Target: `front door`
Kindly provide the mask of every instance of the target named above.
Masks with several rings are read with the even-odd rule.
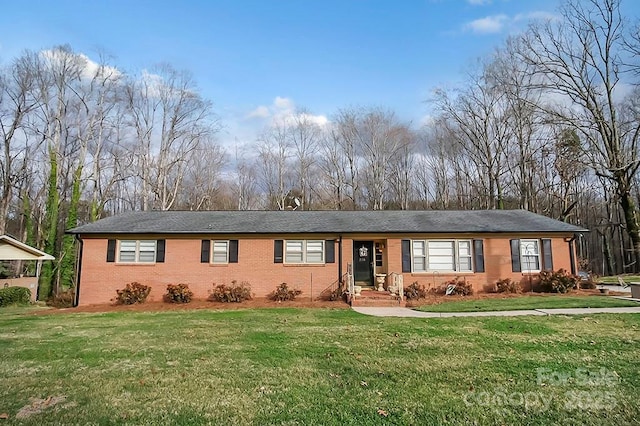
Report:
[[[353,251],[354,267],[354,280],[357,284],[359,282],[363,285],[373,286],[373,258],[374,254],[373,247],[374,245],[372,241],[354,241]]]

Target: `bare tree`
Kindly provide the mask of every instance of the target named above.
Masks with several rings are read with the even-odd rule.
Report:
[[[595,172],[613,182],[617,198],[625,218],[627,232],[633,244],[636,270],[640,272],[640,225],[637,208],[632,195],[631,186],[640,164],[638,157],[638,140],[640,122],[627,122],[621,113],[615,96],[621,88],[621,79],[626,72],[638,71],[638,64],[624,62],[624,52],[628,45],[636,46],[634,39],[625,29],[625,22],[621,15],[619,0],[594,0],[584,1],[570,0],[564,6],[562,13],[564,19],[532,26],[522,39],[522,47],[518,58],[534,68],[532,72],[537,79],[536,87],[561,98],[559,102],[549,101],[543,108],[559,121],[576,129],[585,141],[585,151]]]
[[[267,196],[267,209],[284,210],[287,206],[287,195],[291,189],[292,174],[290,168],[290,148],[286,125],[283,123],[276,123],[262,135],[258,149],[257,166],[259,179],[262,189]]]
[[[2,70],[0,76],[0,134],[2,138],[3,154],[0,158],[0,171],[1,175],[0,188],[0,234],[4,234],[6,230],[6,220],[15,189],[24,173],[27,161],[28,143],[26,120],[29,113],[36,108],[38,101],[34,96],[35,74],[36,70],[34,62],[36,59],[34,53],[25,53],[14,61],[10,66]]]
[[[473,169],[467,169],[467,173],[476,173],[478,186],[477,191],[484,196],[481,208],[504,208],[503,178],[506,171],[505,159],[511,128],[507,123],[507,110],[503,94],[490,84],[484,67],[479,72],[470,76],[469,86],[453,95],[441,89],[435,91],[435,104],[443,118],[440,122],[450,127],[450,135],[454,137],[452,141],[458,145],[473,164]]]

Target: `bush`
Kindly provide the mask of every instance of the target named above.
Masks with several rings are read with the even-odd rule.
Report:
[[[233,280],[231,286],[223,285],[225,284],[215,286],[213,292],[211,293],[210,300],[214,301],[227,303],[234,302],[236,303],[252,299],[250,283],[244,282],[238,285],[236,280]]]
[[[566,293],[577,287],[580,280],[578,276],[572,275],[562,268],[557,271],[540,271],[540,287],[542,291],[554,293]]]
[[[3,307],[13,305],[20,305],[29,304],[31,299],[31,292],[29,288],[16,286],[11,286],[9,287],[0,288],[0,307]]]
[[[440,294],[468,296],[473,294],[473,289],[471,284],[457,277],[445,283],[441,286],[440,286],[436,292]]]
[[[133,282],[126,285],[125,289],[121,290],[116,290],[117,294],[115,301],[116,304],[128,305],[145,302],[151,290],[152,287],[141,284],[137,282]]]
[[[164,297],[164,300],[169,303],[190,303],[193,297],[193,292],[189,288],[187,284],[168,284],[167,287],[167,292]]]
[[[332,301],[336,301],[341,300],[344,298],[344,289],[340,287],[337,288],[327,293],[322,295],[324,300]]]
[[[597,283],[592,280],[588,280],[586,281],[581,281],[580,284],[580,288],[583,289],[596,289],[597,287]]]
[[[427,292],[424,285],[419,284],[417,281],[404,288],[404,297],[408,300],[415,300],[427,297]]]
[[[67,308],[72,307],[75,300],[75,292],[72,290],[67,290],[54,295],[47,300],[47,305],[57,308]]]
[[[278,286],[275,291],[269,294],[268,299],[280,302],[287,301],[292,301],[303,292],[297,289],[289,289],[287,283],[283,283]]]
[[[521,293],[521,287],[520,283],[516,281],[512,281],[509,277],[496,282],[496,291],[499,293]]]

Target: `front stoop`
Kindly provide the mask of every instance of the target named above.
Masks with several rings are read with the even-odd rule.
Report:
[[[351,299],[351,306],[376,307],[406,307],[406,300],[400,301],[398,297],[387,292],[380,292],[373,290],[362,290],[361,295]]]

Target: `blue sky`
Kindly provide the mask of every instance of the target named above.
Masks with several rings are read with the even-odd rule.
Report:
[[[126,71],[137,73],[160,62],[168,62],[178,69],[186,69],[192,72],[204,96],[212,101],[226,128],[223,138],[249,139],[278,111],[300,106],[317,115],[330,117],[338,109],[354,105],[383,106],[395,110],[402,119],[418,123],[428,112],[427,97],[436,85],[454,85],[463,78],[465,70],[479,57],[491,52],[507,35],[524,29],[531,18],[556,14],[559,0],[323,0],[263,0],[139,1],[131,0],[49,1],[8,1],[3,4],[0,20],[0,60],[5,63],[25,49],[37,50],[67,43],[76,51],[95,58],[100,49],[114,56],[114,64]],[[626,7],[638,10],[639,1],[626,0]]]

